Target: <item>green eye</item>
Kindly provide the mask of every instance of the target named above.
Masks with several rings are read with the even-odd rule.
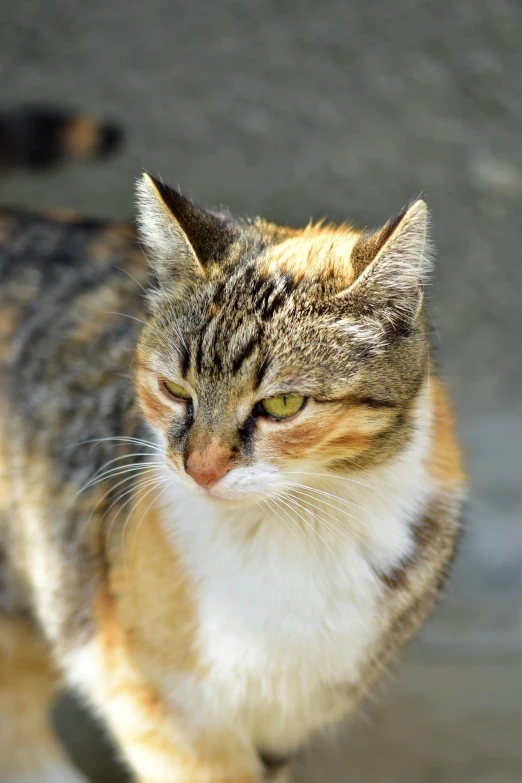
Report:
[[[169,381],[164,381],[163,384],[165,388],[171,396],[186,401],[190,401],[191,397],[184,388],[177,384],[173,382]]]
[[[301,410],[305,402],[305,398],[303,395],[289,393],[291,394],[283,394],[265,399],[260,402],[260,406],[265,413],[276,419],[286,419],[292,417]]]

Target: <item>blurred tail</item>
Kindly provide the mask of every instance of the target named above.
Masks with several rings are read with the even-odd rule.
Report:
[[[72,159],[89,159],[106,157],[114,153],[121,145],[123,133],[117,125],[107,122],[99,122],[87,115],[80,114],[51,106],[40,105],[27,105],[17,108],[0,110],[0,169],[29,168],[40,168],[59,164]]]

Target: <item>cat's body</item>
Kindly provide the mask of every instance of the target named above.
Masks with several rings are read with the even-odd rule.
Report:
[[[301,233],[258,223],[248,226],[195,210],[159,184],[145,181],[141,190],[143,235],[152,252],[159,285],[151,287],[148,268],[131,229],[7,214],[0,219],[1,406],[0,467],[0,655],[6,676],[0,711],[9,711],[22,691],[37,751],[31,764],[12,748],[24,742],[23,711],[0,741],[1,782],[76,779],[43,727],[46,698],[34,697],[41,668],[33,663],[49,649],[57,667],[106,720],[138,779],[150,783],[252,783],[258,779],[283,780],[286,764],[312,733],[354,709],[390,659],[424,621],[449,564],[458,530],[464,483],[446,399],[427,354],[419,276],[397,274],[400,292],[395,309],[393,286],[386,294],[386,313],[380,326],[374,309],[356,303],[361,278],[369,300],[379,295],[367,271],[373,263],[413,264],[410,253],[423,254],[417,226],[425,213],[418,203],[373,238],[350,229],[310,228]],[[287,420],[267,417],[249,399],[275,399],[296,387],[303,395],[302,410]],[[191,396],[169,398],[157,374],[189,389]],[[345,288],[358,315],[344,320]],[[140,321],[147,321],[135,354]],[[150,292],[147,308],[140,285]],[[34,645],[34,656],[20,653]]]

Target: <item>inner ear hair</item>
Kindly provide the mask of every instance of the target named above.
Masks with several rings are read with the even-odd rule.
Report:
[[[165,202],[157,181],[145,172],[136,185],[137,209],[137,219],[139,231],[152,267],[162,282],[178,282],[196,276],[203,276],[204,271],[189,239]]]
[[[424,200],[416,200],[395,218],[373,234],[364,236],[353,248],[351,260],[354,266],[355,278],[349,288],[341,292],[338,297],[357,306],[358,311],[380,313],[389,324],[412,323],[422,308],[422,285],[430,268],[430,248],[427,239],[427,208]]]
[[[397,216],[389,221],[382,227],[375,231],[366,230],[360,236],[353,247],[350,259],[353,272],[353,280],[357,279],[368,265],[372,262],[380,251],[385,245],[402,221],[408,209],[406,206]]]
[[[184,233],[200,263],[204,266],[211,261],[220,257],[228,246],[232,238],[232,222],[200,207],[185,197],[181,193],[153,177],[150,177],[157,191],[159,197],[172,217],[178,224]]]
[[[199,207],[177,191],[145,172],[136,185],[138,216],[138,225],[142,239],[147,249],[151,265],[162,282],[182,282],[190,278],[205,276],[205,267],[225,255],[226,251],[237,232],[237,226],[232,220],[207,211]]]

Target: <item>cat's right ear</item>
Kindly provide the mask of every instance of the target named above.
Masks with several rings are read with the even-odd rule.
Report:
[[[145,172],[138,180],[136,185],[137,205],[137,220],[141,238],[146,247],[151,265],[160,280],[177,282],[188,277],[200,277],[204,275],[204,270],[188,237],[175,215],[175,207],[178,201],[187,201],[180,194],[152,177]]]
[[[142,240],[146,247],[151,264],[159,279],[166,283],[176,283],[205,276],[205,267],[218,258],[228,240],[230,228],[226,220],[199,207],[176,191],[145,172],[137,183],[138,226]]]

